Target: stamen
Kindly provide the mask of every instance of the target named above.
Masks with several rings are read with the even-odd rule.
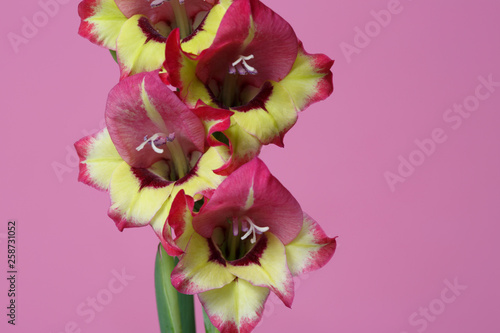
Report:
[[[242,224],[243,226],[243,221],[248,223],[249,224],[249,228],[247,232],[241,237],[241,240],[245,240],[251,233],[252,235],[251,243],[254,244],[256,241],[256,234],[261,234],[268,231],[270,227],[262,227],[256,226],[250,218],[245,216],[245,217],[241,218],[243,219]]]
[[[242,232],[247,232],[250,228],[250,226],[248,222],[244,221],[242,221]]]
[[[258,71],[253,67],[249,65],[246,61],[249,60],[254,59],[254,55],[252,54],[248,56],[241,56],[229,66],[229,73],[234,75],[237,71],[240,75],[244,75],[249,74],[254,75],[258,73]]]
[[[168,142],[173,142],[175,139],[175,133],[170,133],[168,136],[162,133],[156,133],[148,139],[148,138],[147,134],[144,138],[144,142],[135,149],[138,151],[142,150],[145,146],[145,145],[149,143],[152,147],[152,148],[156,153],[161,154],[164,152],[164,149],[157,147],[164,145]]]
[[[252,228],[250,229],[246,232],[244,236],[241,237],[241,240],[245,240],[252,232],[253,230]],[[251,242],[254,243],[253,238],[252,238]]]
[[[157,7],[161,5],[165,2],[170,2],[170,0],[147,0],[145,1],[151,2],[151,6],[152,8]],[[182,6],[184,4],[185,0],[179,0],[179,2]],[[207,0],[203,0],[205,1]]]
[[[166,1],[169,1],[167,0],[154,0],[151,2],[151,6],[152,8],[157,7],[161,5]],[[147,0],[148,2],[152,0]]]
[[[235,66],[236,70],[237,70],[238,74],[242,75],[246,75],[247,73],[245,69],[242,64],[239,64]]]

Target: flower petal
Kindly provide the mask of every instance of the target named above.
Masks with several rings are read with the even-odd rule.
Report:
[[[211,147],[202,156],[191,172],[184,178],[176,182],[169,197],[152,220],[151,224],[153,228],[157,233],[166,251],[171,255],[181,255],[186,248],[188,242],[194,230],[192,226],[193,197],[202,198],[200,197],[210,198],[213,191],[226,177],[215,174],[213,170],[219,168],[224,163],[227,150],[225,147]]]
[[[310,104],[324,99],[330,95],[333,91],[331,67],[334,62],[323,54],[310,55],[305,51],[300,43],[297,58],[289,74],[282,80],[278,82],[267,82],[256,97],[246,105],[230,109],[235,112],[233,117],[235,122],[245,131],[258,138],[262,144],[274,143],[283,147],[283,138],[286,133],[295,123],[297,119],[297,113],[307,108]]]
[[[207,135],[207,139],[208,143],[212,146],[217,146],[225,144],[215,139],[212,135],[216,132],[223,132],[229,128],[231,124],[231,117],[233,114],[233,112],[227,110],[223,110],[215,109],[211,107],[207,106],[200,106],[193,109],[192,110],[204,124]]]
[[[117,55],[121,73],[121,79],[134,74],[157,70],[161,68],[163,64],[165,56],[165,46],[166,38],[156,30],[145,16],[139,15],[135,15],[124,23],[117,40]]]
[[[227,177],[218,175],[212,171],[220,168],[220,166],[224,164],[227,159],[228,149],[222,145],[217,147],[211,147],[202,155],[197,163],[190,172],[190,173],[183,178],[175,182],[176,188],[183,189],[187,195],[194,197],[195,200],[201,199],[201,195],[210,197],[212,193],[223,181]],[[195,195],[200,194],[199,197]]]
[[[138,0],[115,0],[117,5],[120,9],[128,18],[138,14],[146,16],[155,24],[161,21],[165,22],[170,25],[175,23],[175,16],[171,5],[168,0],[158,6],[151,6],[151,2],[146,0],[136,1]],[[190,0],[185,2],[185,7],[188,18],[193,19],[200,11],[209,11],[213,4],[213,0],[208,1],[202,0]]]
[[[268,144],[274,142],[280,142],[279,138],[296,122],[297,116],[297,112],[291,98],[287,92],[282,89],[278,89],[270,82],[266,82],[257,96],[245,106],[231,108],[235,113],[233,117],[235,122],[240,128],[256,138],[263,144]],[[278,119],[274,119],[276,115]],[[282,120],[278,124],[278,120]]]
[[[269,290],[266,288],[254,286],[247,282],[241,279],[237,279],[221,288],[208,291],[199,294],[199,298],[211,321],[218,329],[222,333],[250,333],[256,326],[261,319],[264,307],[263,306],[269,294]]]
[[[174,199],[180,191],[184,191],[185,195],[191,196],[197,200],[203,197],[210,197],[214,191],[225,178],[224,176],[216,175],[213,171],[225,163],[227,151],[226,147],[211,147],[201,156],[197,163],[189,173],[184,177],[175,182],[174,186],[170,194],[156,214],[150,222],[153,228],[160,238],[165,231],[164,226],[169,214]],[[185,238],[176,241],[178,245],[183,249],[185,248]]]
[[[194,200],[189,196],[185,195],[184,190],[181,190],[175,197],[172,203],[167,221],[164,226],[163,231],[160,235],[160,239],[167,253],[172,256],[178,256],[183,254],[194,231],[192,227],[192,213],[194,205]]]
[[[151,169],[139,168],[134,168],[124,163],[119,165],[116,169],[111,178],[110,185],[110,195],[112,203],[108,214],[115,222],[120,231],[127,227],[135,227],[147,225],[152,219],[165,202],[170,195],[174,186],[174,182],[167,181],[162,177],[159,176],[152,170],[157,169],[161,169],[163,162],[157,162]]]
[[[230,5],[232,4],[233,0],[222,0],[212,8],[201,23],[191,35],[183,39],[182,44],[182,50],[188,53],[198,55],[212,44],[215,37],[221,21]]]
[[[226,266],[226,262],[223,258],[221,253],[211,239],[207,239],[194,232],[191,238],[184,254],[179,262],[173,271],[171,276],[172,284],[179,292],[187,294],[194,294],[222,287],[233,281],[235,277],[229,272]]]
[[[74,144],[80,159],[78,180],[99,190],[107,190],[109,186],[110,180],[113,173],[120,164],[125,163],[118,153],[112,141],[106,128],[97,133],[83,138]]]
[[[157,7],[151,6],[151,2],[147,0],[143,0],[139,1],[135,0],[113,0],[116,2],[117,6],[125,16],[129,17],[129,18],[135,15],[142,15],[147,17],[154,23],[158,22],[163,21],[169,24],[175,21],[175,17],[171,5],[168,3],[164,3]]]
[[[157,72],[147,72],[138,74],[123,80],[111,90],[108,99],[106,111],[106,121],[110,135],[118,151],[122,157],[129,165],[139,168],[146,168],[158,161],[171,159],[170,149],[165,149],[162,154],[157,153],[147,146],[138,152],[137,147],[144,142],[145,135],[150,137],[157,133],[175,134],[175,141],[179,143],[185,156],[190,157],[192,152],[196,151],[203,152],[204,146],[205,131],[202,123],[177,97],[160,79]]]
[[[336,248],[336,242],[335,238],[328,238],[317,222],[312,219],[311,217],[304,213],[304,221],[302,229],[298,236],[290,243],[285,246],[288,265],[291,272],[294,276],[309,272],[321,268],[330,260],[334,253]]]
[[[116,50],[116,40],[120,32],[120,29],[127,19],[118,8],[114,0],[83,0],[78,7],[78,12],[81,19],[81,23],[79,29],[79,34],[83,37],[89,39],[91,42],[109,49]]]
[[[269,231],[275,235],[286,245],[298,235],[302,226],[303,214],[299,204],[291,194],[269,171],[260,159],[256,158],[235,171],[221,183],[208,203],[194,219],[193,224],[196,231],[207,238],[211,237],[213,230],[217,227],[224,227],[228,218],[248,216],[258,227],[269,227]]]
[[[335,62],[323,54],[309,54],[304,49],[302,43],[300,43],[297,57],[291,71],[282,81],[278,82],[282,89],[286,90],[292,99],[297,111],[301,111],[305,109],[311,104],[322,100],[329,96],[333,92],[332,73],[330,69]]]
[[[279,297],[287,307],[291,307],[294,295],[294,283],[286,262],[285,248],[281,241],[275,236],[269,232],[262,235],[255,245],[245,257],[228,263],[228,270],[233,274],[239,278],[248,281],[254,286],[267,287]]]
[[[230,144],[230,152],[231,150],[230,158],[225,165],[213,172],[222,175],[229,175],[242,165],[248,162],[259,155],[262,146],[260,142],[257,138],[242,130],[238,124],[233,124],[226,130],[224,132],[228,139]]]
[[[170,33],[166,43],[166,59],[164,65],[165,69],[167,70],[168,82],[174,86],[180,89],[179,94],[180,99],[190,107],[195,107],[200,99],[209,105],[214,106],[210,104],[212,98],[209,91],[201,81],[196,77],[196,65],[195,56],[186,53],[181,50],[179,29],[175,29]]]
[[[278,81],[285,77],[290,70],[297,55],[298,40],[291,26],[282,18],[258,0],[240,0],[234,2],[228,9],[222,20],[213,43],[204,53],[199,62],[196,72],[201,81],[208,84],[211,79],[222,82],[225,78],[232,63],[238,60],[240,56],[254,55],[249,64],[257,70],[257,74],[240,76],[240,83],[259,87],[267,80]]]

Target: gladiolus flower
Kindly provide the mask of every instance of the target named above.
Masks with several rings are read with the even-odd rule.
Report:
[[[197,294],[212,322],[222,333],[249,332],[256,326],[262,316],[263,306],[270,292],[274,292],[289,308],[294,298],[293,276],[320,268],[330,260],[336,248],[336,239],[327,237],[317,223],[302,211],[298,203],[280,182],[271,175],[263,162],[256,158],[239,168],[224,180],[206,203],[195,213],[193,199],[181,191],[176,197],[164,228],[162,241],[167,252],[183,253],[171,277],[173,286],[180,292],[188,294]]]
[[[79,34],[96,44],[117,52],[121,78],[138,73],[160,69],[164,61],[166,38],[174,28],[179,27],[186,38],[203,22],[203,26],[196,33],[202,36],[208,46],[215,35],[209,30],[219,23],[223,10],[229,5],[227,0],[222,0],[220,5],[217,0],[84,0],[79,5],[79,14],[82,20],[79,30]],[[214,6],[218,7],[213,13],[207,16],[207,14]]]
[[[258,0],[235,0],[225,13],[212,44],[199,54],[193,54],[190,50],[197,41],[196,35],[189,39],[190,47],[186,49],[185,42],[181,40],[178,31],[171,32],[167,40],[165,67],[171,84],[180,89],[179,96],[187,104],[192,107],[203,104],[216,109],[233,111],[232,126],[224,133],[229,139],[231,147],[234,151],[233,158],[219,172],[226,175],[243,163],[248,161],[258,154],[261,146],[272,143],[282,146],[285,133],[295,124],[298,112],[303,110],[311,104],[329,96],[333,90],[331,68],[333,61],[323,54],[308,54],[296,36],[291,26],[282,18]]]
[[[213,131],[210,127],[207,134],[200,119],[180,101],[176,95],[160,80],[157,72],[138,74],[123,80],[110,91],[106,109],[106,120],[107,128],[96,134],[82,139],[75,144],[80,160],[80,169],[79,180],[98,189],[109,191],[112,203],[108,214],[120,229],[151,224],[156,231],[161,233],[173,199],[178,192],[182,190],[192,196],[208,195],[225,179],[211,171],[218,168],[228,159],[228,151],[222,146],[210,148],[205,138]],[[229,124],[226,118],[213,118],[206,121],[216,128],[226,128]]]

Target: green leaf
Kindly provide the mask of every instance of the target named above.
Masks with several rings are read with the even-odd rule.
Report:
[[[195,329],[193,296],[181,294],[172,286],[170,276],[177,262],[176,258],[174,258],[168,255],[161,244],[159,244],[155,263],[155,286],[157,307],[161,333],[196,333]]]
[[[212,135],[215,139],[219,141],[228,146],[229,146],[229,140],[226,135],[222,132],[214,132]]]
[[[115,61],[116,62],[118,63],[116,52],[116,51],[113,50],[109,50],[112,56]]]
[[[199,200],[194,203],[194,206],[193,211],[196,212],[194,213],[199,212],[199,211],[203,205],[205,200],[203,199],[205,198],[203,198]]]
[[[204,320],[205,332],[208,333],[219,333],[218,329],[212,324],[207,314],[206,313],[204,307],[203,309]]]

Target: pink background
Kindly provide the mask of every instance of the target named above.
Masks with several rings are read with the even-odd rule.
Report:
[[[385,10],[392,1],[304,1],[266,0],[267,4],[291,23],[308,51],[325,53],[336,60],[334,71],[335,92],[330,98],[307,109],[285,139],[286,149],[266,146],[261,158],[330,236],[339,235],[337,253],[326,267],[299,280],[292,311],[272,298],[266,307],[263,322],[254,332],[328,332],[355,333],[472,332],[495,333],[500,331],[499,251],[500,147],[500,87],[478,89],[484,100],[474,104],[479,75],[500,83],[499,4],[495,0],[435,1],[403,0],[385,28],[373,23],[372,11]],[[1,24],[2,107],[1,120],[2,152],[1,175],[0,285],[1,331],[24,332],[159,332],[154,296],[153,263],[158,239],[149,228],[119,232],[106,214],[109,203],[108,195],[79,183],[71,144],[86,134],[99,129],[108,92],[118,80],[118,70],[108,53],[78,36],[77,0],[67,0],[15,53],[7,33],[22,35],[23,17],[31,21],[42,9],[36,0],[4,2]],[[6,325],[6,225],[9,218],[18,220],[18,291],[17,326]],[[398,173],[399,156],[421,163],[391,190],[384,173]],[[447,140],[437,144],[433,153],[423,158],[414,141],[428,139],[435,128],[441,128]],[[467,103],[474,111],[455,129],[443,118],[455,104]],[[371,40],[362,45],[357,37],[358,52],[346,57],[340,46],[355,45],[356,27],[369,30]],[[109,292],[114,269],[133,277],[115,295]],[[77,314],[77,309],[89,310],[87,299],[99,296],[108,303],[94,316]],[[450,290],[448,283],[461,285],[463,290]]]

